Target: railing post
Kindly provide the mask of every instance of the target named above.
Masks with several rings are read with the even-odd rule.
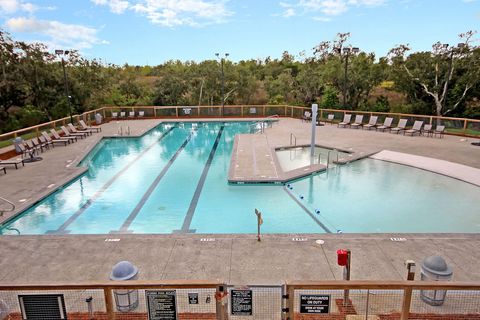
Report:
[[[112,293],[112,289],[110,288],[104,288],[104,297],[106,310],[108,318],[108,319],[113,320],[115,319],[114,302],[113,304]]]
[[[293,118],[293,106],[290,106],[291,112],[291,118]]]
[[[179,107],[175,107],[176,113],[176,114],[177,119],[179,117],[178,108]]]
[[[321,119],[323,119],[323,109],[320,109],[320,118],[319,118],[321,122]]]
[[[287,313],[287,320],[294,320],[295,298],[295,288],[292,286],[287,284],[287,289],[286,291],[288,296],[287,303],[288,312]]]
[[[466,134],[467,126],[467,119],[464,120],[463,133]]]
[[[285,105],[284,110],[284,116],[287,116],[287,105]]]
[[[266,115],[266,107],[264,104],[263,109],[263,117],[267,116]]]
[[[402,306],[401,316],[400,320],[408,320],[410,311],[411,300],[412,296],[412,288],[410,287],[408,287],[404,289],[403,301]]]
[[[227,311],[228,301],[227,288],[225,284],[224,284],[217,286],[216,291],[215,297],[216,303],[216,319],[219,320],[227,320],[228,318],[228,309]]]
[[[102,111],[103,119],[107,118],[106,117],[106,115],[105,108],[102,108]]]

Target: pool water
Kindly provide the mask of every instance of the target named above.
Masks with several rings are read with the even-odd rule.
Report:
[[[254,210],[259,209],[263,214],[262,233],[388,232],[478,232],[480,228],[480,214],[477,208],[480,191],[478,187],[440,175],[409,167],[371,159],[364,159],[341,166],[334,166],[326,172],[284,185],[230,185],[227,180],[234,135],[251,131],[249,122],[205,122],[201,123],[163,123],[140,138],[122,138],[104,139],[80,164],[89,168],[86,173],[30,208],[0,229],[1,234],[96,234],[119,233],[255,233],[257,229]]]

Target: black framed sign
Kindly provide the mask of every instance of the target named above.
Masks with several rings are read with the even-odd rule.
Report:
[[[188,293],[188,298],[189,304],[199,304],[199,300],[198,293]]]
[[[231,315],[244,316],[249,316],[253,315],[253,297],[252,290],[238,290],[232,289],[230,293],[231,297]]]
[[[330,311],[330,295],[300,295],[300,314],[328,314]]]
[[[149,320],[177,320],[176,299],[176,294],[175,290],[146,290],[145,293],[146,294],[147,306]]]

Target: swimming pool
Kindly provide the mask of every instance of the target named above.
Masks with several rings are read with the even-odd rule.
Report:
[[[89,168],[86,173],[33,206],[1,228],[1,234],[69,234],[149,233],[256,233],[255,207],[263,213],[262,233],[387,232],[479,232],[480,218],[476,202],[480,197],[480,188],[454,179],[413,168],[372,159],[359,160],[346,165],[333,167],[326,172],[293,182],[287,185],[229,185],[227,181],[234,136],[239,133],[247,133],[251,130],[248,122],[205,122],[201,123],[163,123],[139,138],[122,138],[104,139],[80,164]]]

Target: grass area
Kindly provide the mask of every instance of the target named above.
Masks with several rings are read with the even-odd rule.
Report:
[[[458,128],[447,128],[446,131],[447,133],[458,134],[463,134],[473,136],[480,136],[480,131],[478,130],[470,129],[466,129],[466,131],[463,130],[463,127],[462,129]]]
[[[1,141],[0,142],[0,148],[6,147],[12,145],[13,143],[13,138],[10,139]],[[36,133],[34,132],[30,132],[32,133],[29,133],[18,136],[19,137],[24,138],[22,139],[27,140],[36,137]]]

